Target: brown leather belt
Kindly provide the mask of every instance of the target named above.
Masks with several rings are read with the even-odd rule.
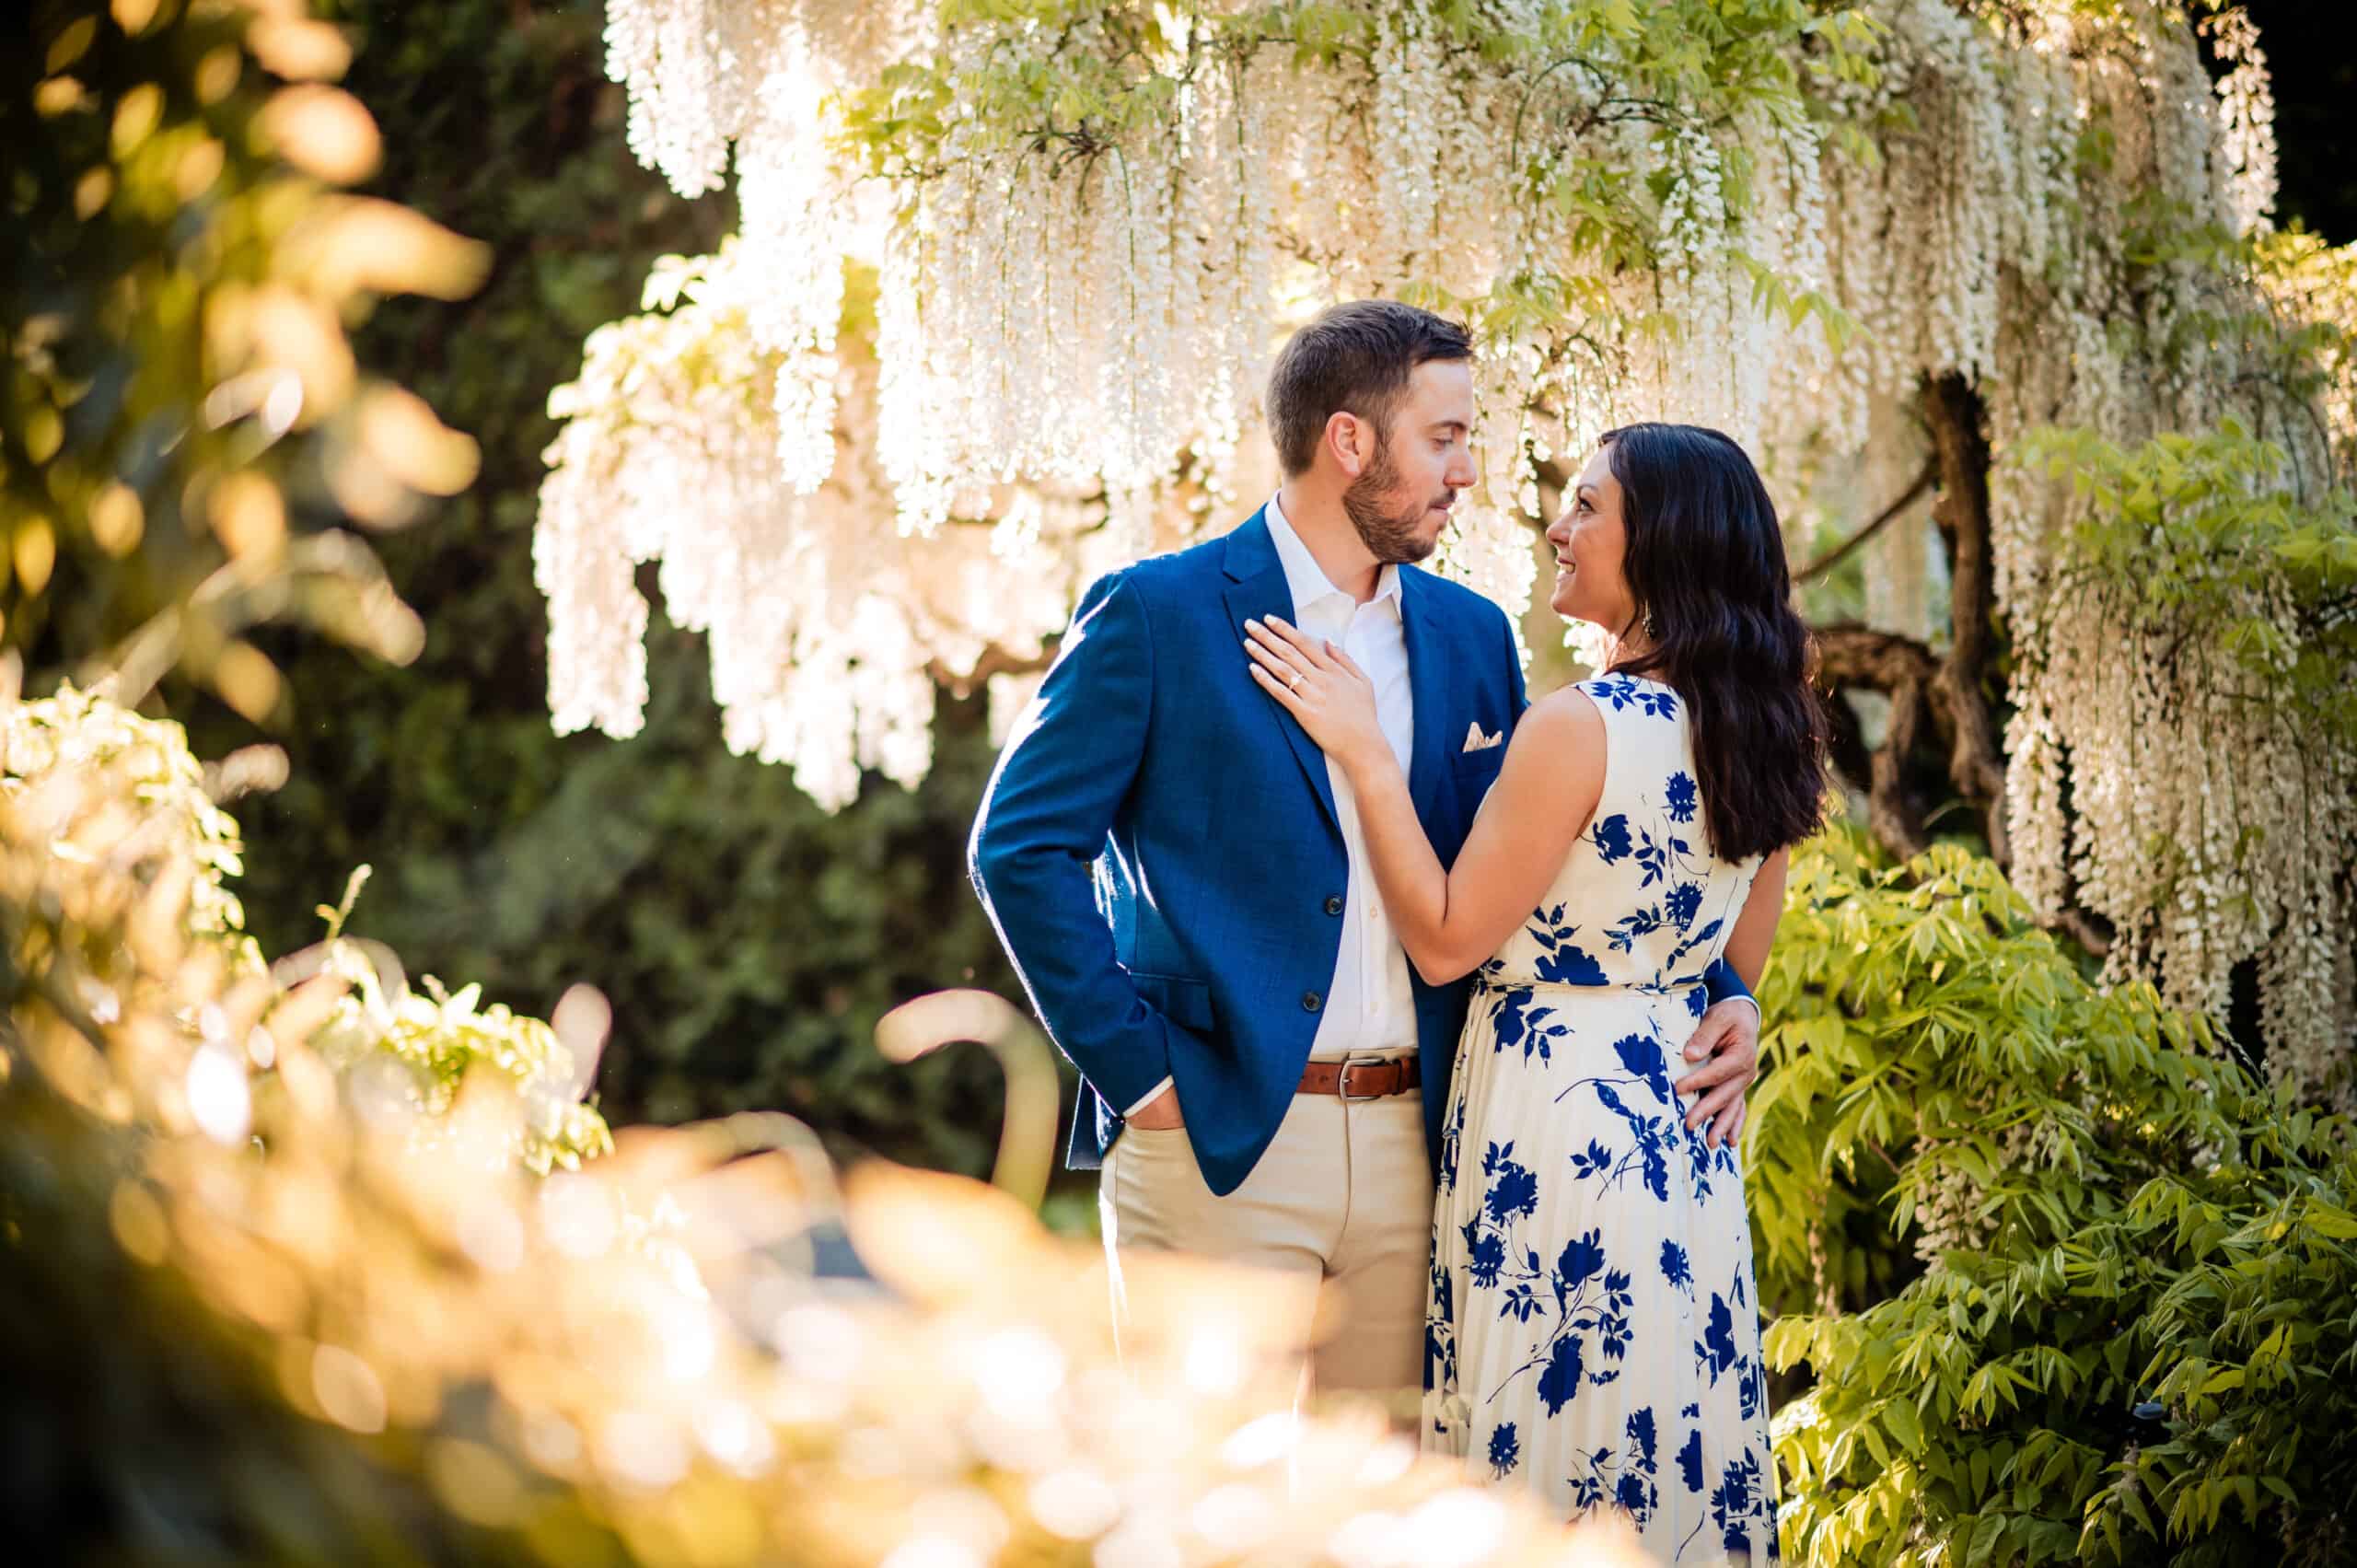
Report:
[[[1300,1094],[1334,1095],[1347,1100],[1370,1099],[1410,1092],[1421,1087],[1420,1060],[1411,1056],[1394,1060],[1351,1062],[1312,1061],[1306,1064],[1296,1091]]]

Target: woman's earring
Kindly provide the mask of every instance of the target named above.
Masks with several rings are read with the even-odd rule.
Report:
[[[1649,607],[1643,612],[1642,619],[1643,628],[1649,641],[1656,636],[1656,627],[1655,618]]]

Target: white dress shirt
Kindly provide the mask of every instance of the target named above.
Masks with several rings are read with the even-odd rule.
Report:
[[[1329,757],[1326,763],[1349,866],[1339,951],[1310,1053],[1313,1061],[1414,1054],[1418,1040],[1409,960],[1396,937],[1377,888],[1350,785],[1341,769]],[[1382,566],[1374,596],[1363,605],[1330,582],[1272,495],[1263,513],[1292,596],[1295,628],[1341,646],[1374,683],[1379,724],[1404,774],[1409,768],[1413,738],[1413,711],[1397,565]],[[1172,1082],[1167,1077],[1123,1112],[1127,1118],[1158,1097]]]

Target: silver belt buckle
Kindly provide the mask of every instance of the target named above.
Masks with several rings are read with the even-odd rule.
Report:
[[[1366,1101],[1384,1097],[1376,1094],[1354,1095],[1348,1088],[1350,1077],[1354,1070],[1362,1066],[1375,1067],[1383,1065],[1393,1058],[1373,1058],[1361,1061],[1345,1061],[1338,1076],[1337,1085],[1338,1098],[1345,1102]]]

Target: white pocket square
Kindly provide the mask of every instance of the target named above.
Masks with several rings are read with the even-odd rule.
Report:
[[[1484,736],[1478,722],[1469,725],[1469,730],[1462,750],[1468,753],[1490,749],[1502,745],[1504,738],[1503,729],[1499,733]]]

